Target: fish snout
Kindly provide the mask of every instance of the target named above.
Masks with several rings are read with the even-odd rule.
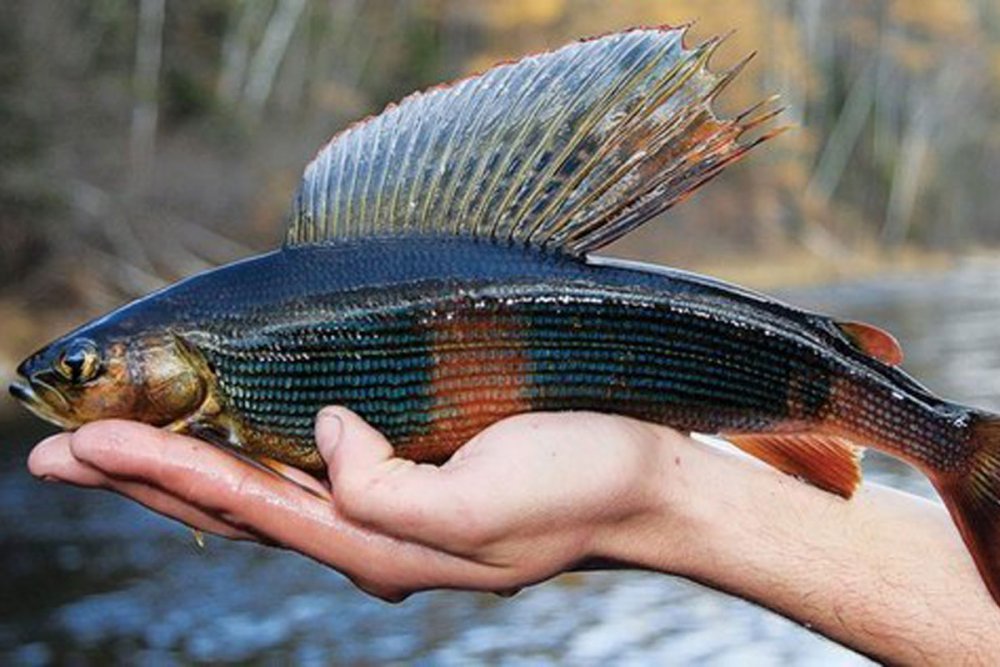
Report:
[[[21,402],[27,402],[31,400],[33,393],[27,384],[20,380],[15,380],[9,385],[8,390],[11,396]]]
[[[12,397],[23,403],[30,403],[37,398],[30,384],[30,369],[34,355],[23,360],[17,367],[15,371],[16,377],[7,388]]]
[[[26,408],[37,416],[45,420],[64,428],[72,428],[78,425],[68,401],[57,389],[33,377],[16,379],[8,387],[8,392]]]

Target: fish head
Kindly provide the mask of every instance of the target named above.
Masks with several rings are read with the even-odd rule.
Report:
[[[9,386],[10,393],[36,415],[61,427],[71,429],[96,420],[116,418],[134,420],[160,426],[184,419],[197,411],[208,394],[204,365],[178,336],[168,333],[127,336],[112,335],[99,327],[81,329],[55,341],[25,359],[17,369],[18,378]]]

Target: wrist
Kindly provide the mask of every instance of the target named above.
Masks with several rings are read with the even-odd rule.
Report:
[[[732,458],[665,427],[649,426],[652,436],[643,446],[655,448],[655,454],[649,458],[650,464],[635,481],[637,492],[629,513],[597,530],[591,556],[637,567],[686,576],[693,575],[692,568],[708,547],[706,540],[713,533],[709,529],[718,519],[719,514],[714,495],[713,468],[720,463],[716,459]]]

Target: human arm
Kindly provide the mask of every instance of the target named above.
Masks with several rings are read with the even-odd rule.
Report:
[[[690,501],[681,503],[684,527],[679,531],[690,548],[670,555],[661,545],[672,537],[662,531],[664,511],[650,513],[650,524],[631,539],[608,547],[611,558],[626,558],[638,567],[676,574],[765,606],[860,652],[888,664],[994,664],[1000,652],[1000,610],[990,596],[946,511],[939,504],[877,484],[866,483],[849,502],[750,460],[694,442],[676,462],[687,471],[671,478],[673,490]]]
[[[618,562],[688,577],[767,606],[860,651],[893,662],[986,661],[998,652],[1000,617],[944,511],[932,503],[869,484],[849,503],[750,461],[688,439],[668,429],[626,419],[583,413],[525,415],[499,423],[470,442],[444,467],[420,465],[394,458],[388,442],[351,412],[324,411],[317,434],[334,490],[301,476],[311,494],[200,442],[129,422],[101,422],[41,443],[29,461],[33,473],[84,486],[111,488],[192,526],[234,538],[256,539],[298,551],[345,573],[364,589],[387,599],[399,599],[413,591],[441,587],[508,592],[593,561]]]

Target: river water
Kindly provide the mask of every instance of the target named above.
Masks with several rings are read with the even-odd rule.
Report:
[[[5,577],[0,599],[0,665],[106,661],[159,665],[198,662],[337,664],[581,664],[844,665],[867,664],[865,659],[769,612],[699,586],[667,576],[634,572],[572,574],[527,590],[512,599],[457,592],[424,593],[396,606],[365,597],[337,574],[293,554],[209,537],[206,550],[198,550],[189,531],[113,495],[39,483],[25,473],[24,462],[31,442],[44,433],[34,423],[0,424],[0,569]],[[944,396],[1000,411],[1000,264],[968,263],[941,275],[898,277],[786,293],[782,296],[799,305],[884,326],[898,335],[908,355],[904,367]],[[927,482],[900,464],[875,454],[866,458],[867,477],[931,496]]]

